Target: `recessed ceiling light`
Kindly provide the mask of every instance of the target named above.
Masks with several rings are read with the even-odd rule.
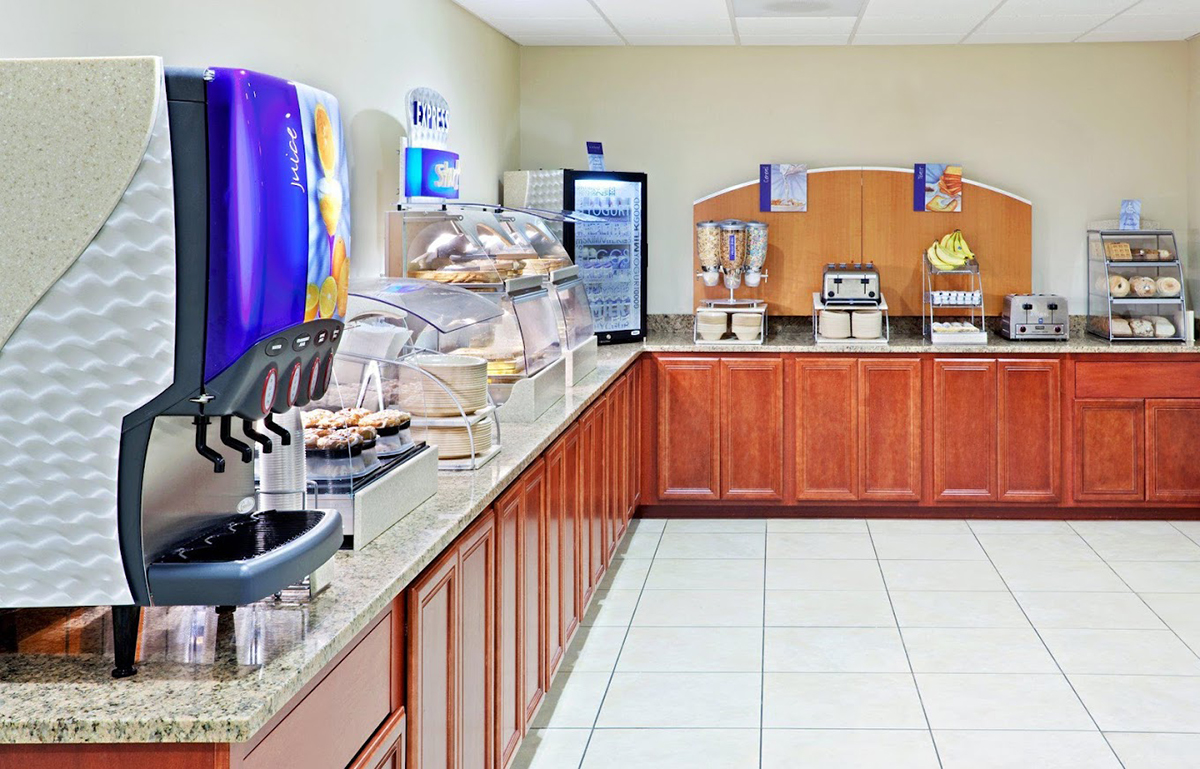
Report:
[[[768,17],[791,18],[817,17],[821,18],[840,17],[857,17],[867,0],[734,0],[733,6],[735,17],[748,18],[759,18]]]

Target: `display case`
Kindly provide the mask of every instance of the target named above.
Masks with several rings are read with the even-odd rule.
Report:
[[[1088,331],[1111,342],[1134,341],[1184,342],[1188,336],[1186,326],[1188,316],[1183,269],[1173,231],[1166,230],[1089,230],[1088,235]]]
[[[505,278],[520,276],[523,266],[518,254],[528,255],[532,250],[516,251],[507,256],[498,254],[502,249],[493,242],[493,254],[489,253],[472,222],[465,221],[462,211],[451,211],[441,207],[404,207],[388,214],[386,231],[387,249],[386,273],[391,276],[414,278],[455,285],[473,290],[500,291]]]
[[[550,272],[550,285],[553,292],[555,315],[567,368],[567,380],[573,385],[596,368],[598,342],[594,333],[594,323],[585,286],[577,266],[566,266]]]
[[[548,214],[540,215],[531,212],[502,209],[498,209],[494,216],[507,230],[512,239],[524,241],[534,251],[534,256],[526,261],[523,268],[523,275],[536,274],[549,276],[553,271],[572,266],[573,262],[558,236],[554,233],[547,218]]]
[[[488,361],[482,357],[464,354],[467,350],[491,351],[513,323],[495,300],[467,290],[424,280],[382,278],[352,286],[348,303],[347,326],[340,354],[335,360],[334,373],[338,380],[329,391],[353,408],[372,408],[410,414],[412,438],[436,445],[442,469],[475,469],[494,457],[500,451],[500,431],[488,385]]]

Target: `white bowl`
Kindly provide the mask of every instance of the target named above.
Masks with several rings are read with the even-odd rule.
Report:
[[[735,313],[732,317],[732,325],[735,327],[752,327],[757,328],[761,327],[762,315],[755,313]]]
[[[725,327],[707,326],[702,324],[698,326],[698,332],[701,338],[708,341],[716,341],[722,338],[726,331]]]
[[[735,327],[733,330],[738,339],[742,341],[751,341],[759,338],[759,328]]]
[[[716,325],[725,325],[727,321],[728,317],[727,313],[719,311],[698,311],[696,315],[699,322]]]

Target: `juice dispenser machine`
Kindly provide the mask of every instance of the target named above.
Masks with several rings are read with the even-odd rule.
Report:
[[[304,490],[272,488],[276,461],[303,450],[297,409],[326,390],[346,308],[350,240],[347,162],[337,101],[328,94],[271,76],[235,69],[164,70],[159,59],[84,60],[86,65],[143,90],[148,107],[144,149],[131,178],[113,184],[116,205],[75,254],[53,253],[64,269],[33,287],[38,296],[23,315],[0,327],[0,434],[16,436],[17,450],[5,452],[0,487],[0,607],[113,606],[117,678],[133,674],[140,607],[154,605],[234,606],[261,600],[303,579],[331,558],[343,540],[338,512],[306,508]],[[70,87],[81,60],[19,61],[24,79]],[[43,108],[39,120],[62,122],[65,136],[73,115]],[[28,219],[38,222],[37,196],[30,196]],[[14,255],[0,250],[0,263]]]

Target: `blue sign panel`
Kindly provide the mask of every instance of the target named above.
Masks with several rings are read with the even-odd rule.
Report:
[[[415,147],[409,147],[406,151],[406,166],[405,195],[409,197],[433,197],[447,199],[457,199],[459,195],[459,154],[443,150]]]

